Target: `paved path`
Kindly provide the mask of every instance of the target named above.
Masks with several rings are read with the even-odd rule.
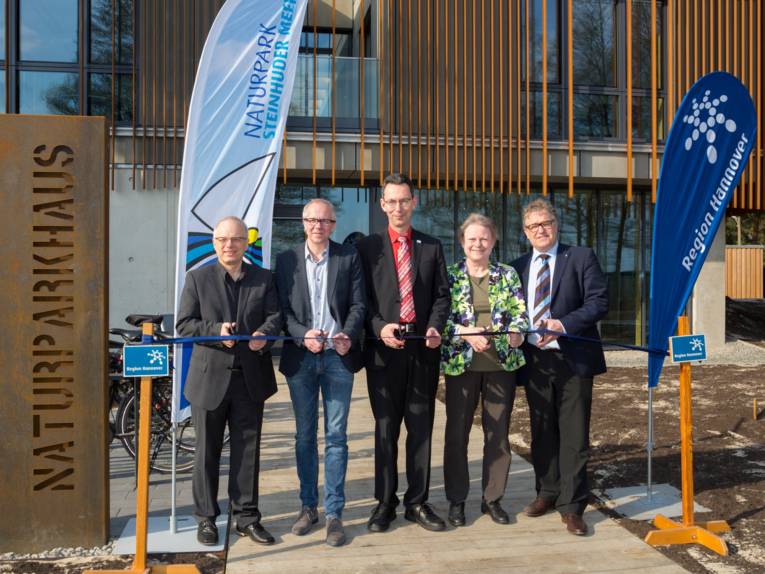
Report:
[[[466,527],[434,534],[404,520],[402,511],[387,533],[373,534],[366,530],[366,521],[373,506],[373,453],[374,425],[363,374],[356,377],[349,424],[349,463],[346,487],[347,504],[344,517],[349,542],[342,548],[330,548],[324,542],[324,528],[317,528],[307,536],[297,537],[289,532],[299,506],[293,447],[294,427],[288,390],[281,375],[278,394],[267,402],[262,449],[260,503],[265,525],[278,539],[275,545],[266,548],[232,535],[226,574],[277,572],[281,573],[328,572],[334,573],[445,572],[543,572],[547,574],[577,572],[649,572],[657,574],[686,572],[682,568],[641,541],[596,510],[588,509],[584,517],[594,533],[582,539],[568,534],[556,513],[533,519],[522,514],[521,508],[533,498],[533,470],[521,457],[514,455],[504,506],[513,519],[510,525],[500,526],[480,514],[480,463],[482,446],[480,428],[473,428],[470,452],[472,489],[466,507],[468,523]],[[443,494],[442,456],[445,413],[443,405],[437,402],[430,501],[444,518],[449,505]],[[187,504],[190,482],[180,482],[182,504]],[[520,404],[516,416],[527,416]],[[402,447],[399,468],[404,468]],[[402,474],[399,484],[405,488],[405,478]]]

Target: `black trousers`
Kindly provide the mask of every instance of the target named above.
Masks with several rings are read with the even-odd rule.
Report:
[[[543,351],[529,345],[524,348],[527,361],[528,377],[526,392],[530,413],[532,445],[531,450],[538,496],[555,502],[556,508],[561,513],[583,513],[588,501],[587,463],[589,456],[589,438],[593,379],[578,376],[572,372],[561,352],[551,350]]]
[[[406,342],[405,348],[391,353],[391,358],[385,369],[367,370],[367,381],[370,400],[375,420],[375,498],[382,503],[397,505],[398,475],[397,465],[399,436],[402,420],[407,428],[406,451],[406,473],[408,486],[404,496],[404,506],[425,503],[428,498],[430,478],[431,442],[438,377],[438,363],[423,361],[417,345],[424,345],[421,341]]]
[[[511,460],[511,454],[508,436],[510,420],[516,391],[516,377],[514,372],[499,371],[485,372],[467,371],[458,376],[446,376],[446,422],[444,456],[445,497],[452,503],[462,503],[467,499],[470,482],[468,467],[468,443],[474,415],[479,399],[482,405],[482,424],[484,439],[483,459],[482,494],[484,500],[491,502],[500,500],[504,496]]]
[[[220,405],[215,410],[208,410],[192,405],[192,418],[196,434],[196,445],[192,485],[195,517],[199,520],[207,518],[214,520],[221,513],[217,500],[220,470],[220,462],[225,426],[228,421],[230,438],[230,462],[228,492],[235,521],[243,528],[252,523],[261,521],[258,507],[258,488],[260,453],[260,443],[264,403],[252,400],[241,373],[232,373],[227,391]]]

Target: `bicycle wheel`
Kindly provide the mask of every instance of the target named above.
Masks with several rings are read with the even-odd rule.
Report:
[[[151,404],[151,437],[149,451],[149,460],[151,469],[164,474],[172,472],[172,439],[171,408],[172,384],[168,381],[159,380],[154,383]],[[131,392],[121,402],[117,417],[117,425],[118,437],[122,442],[124,448],[131,458],[135,458],[135,444],[136,430],[134,405],[136,395]],[[193,431],[179,428],[179,435],[183,438],[177,443],[176,452],[176,472],[185,472],[192,469],[194,456],[193,449],[181,448],[180,444],[191,442]]]

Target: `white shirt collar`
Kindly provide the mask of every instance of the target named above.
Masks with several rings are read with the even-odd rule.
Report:
[[[538,260],[538,256],[542,254],[546,254],[550,256],[550,258],[554,259],[556,257],[559,245],[557,241],[548,251],[544,252],[539,251],[535,248],[533,249],[532,258],[534,262]]]
[[[315,262],[316,263],[320,263],[326,258],[329,248],[329,243],[326,249],[322,252],[318,261],[314,261],[313,256],[309,249],[306,241],[304,244],[304,250],[305,258]]]

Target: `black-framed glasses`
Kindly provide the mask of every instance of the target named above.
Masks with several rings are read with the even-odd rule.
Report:
[[[333,219],[317,218],[303,218],[302,221],[310,226],[320,225],[325,226],[329,226],[337,221]]]
[[[537,232],[541,227],[547,230],[552,228],[555,223],[555,219],[548,220],[532,224],[526,225],[525,229],[532,233]]]

